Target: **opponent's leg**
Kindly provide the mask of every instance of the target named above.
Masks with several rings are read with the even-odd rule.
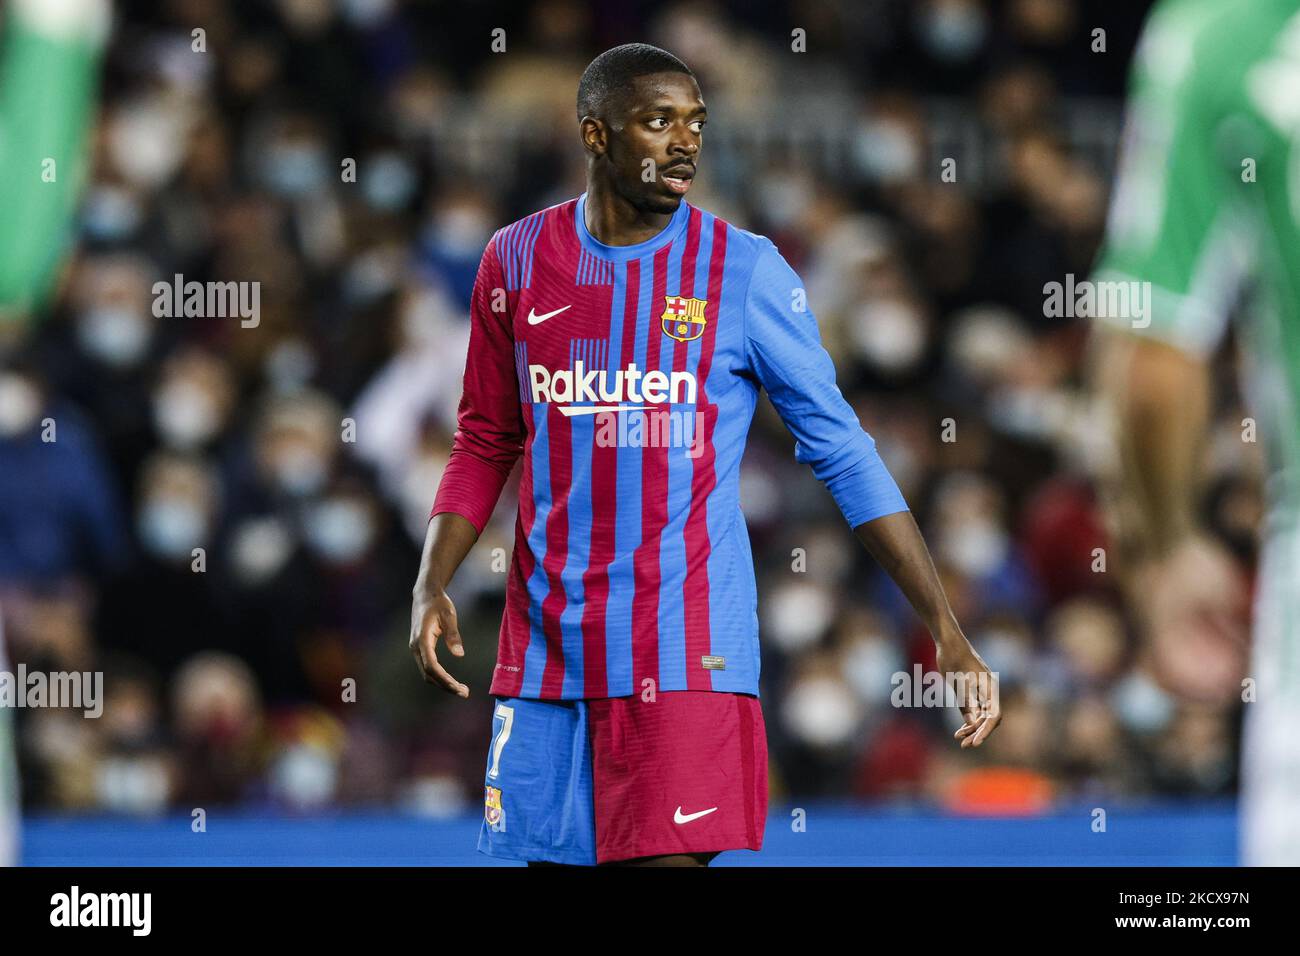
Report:
[[[18,866],[18,825],[20,808],[17,769],[17,755],[12,712],[6,708],[0,708],[0,867]],[[4,645],[3,622],[0,617],[0,671],[6,670],[8,666]]]
[[[8,713],[0,712],[0,867],[18,866],[18,832],[19,804],[16,759],[11,722]]]
[[[1249,676],[1255,679],[1256,698],[1245,703],[1240,804],[1242,864],[1250,866],[1300,866],[1300,748],[1294,744],[1294,728],[1300,720],[1300,624],[1296,620],[1298,605],[1294,584],[1300,571],[1300,534],[1283,531],[1266,541],[1259,576],[1260,584],[1254,609],[1252,658]]]

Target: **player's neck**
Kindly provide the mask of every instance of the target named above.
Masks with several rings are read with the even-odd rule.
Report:
[[[598,177],[591,177],[588,181],[586,200],[584,206],[584,220],[590,234],[601,243],[610,246],[630,246],[649,240],[664,230],[673,218],[674,213],[661,213],[640,209],[619,194],[607,183]]]

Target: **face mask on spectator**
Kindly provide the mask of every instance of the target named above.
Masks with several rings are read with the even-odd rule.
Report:
[[[1173,717],[1176,708],[1170,696],[1153,681],[1141,672],[1135,672],[1124,679],[1114,690],[1111,701],[1122,723],[1130,730],[1140,734],[1153,733],[1164,729]]]
[[[279,489],[295,496],[305,496],[313,494],[321,488],[327,478],[325,461],[316,453],[302,447],[296,447],[280,452],[271,467],[273,481]]]
[[[305,387],[315,373],[317,365],[316,356],[309,345],[297,337],[281,340],[268,354],[263,365],[265,378],[272,391],[284,393],[292,393]]]
[[[855,732],[860,719],[860,708],[855,698],[843,682],[830,677],[809,677],[797,681],[787,696],[782,715],[791,733],[808,744],[820,747],[834,747],[846,743]]]
[[[431,229],[431,242],[443,254],[451,258],[477,258],[481,255],[482,249],[491,234],[491,224],[482,213],[475,208],[463,206],[456,206],[440,212],[433,221]]]
[[[1002,563],[1010,547],[1005,532],[992,522],[981,520],[969,520],[943,534],[942,545],[944,557],[969,577],[978,578],[993,573]]]
[[[393,6],[392,0],[339,0],[340,9],[344,18],[357,28],[365,28],[375,26],[391,13]]]
[[[810,584],[788,584],[781,587],[773,596],[769,606],[772,635],[784,651],[793,652],[814,643],[830,624],[834,611],[833,601],[823,588]]]
[[[150,330],[145,319],[133,309],[117,306],[102,306],[91,309],[80,316],[77,326],[77,335],[80,345],[87,354],[111,366],[125,368],[135,365],[143,358],[149,344]]]
[[[908,129],[896,121],[887,119],[871,119],[859,129],[854,146],[854,154],[860,168],[871,178],[884,181],[904,179],[914,175],[919,165],[919,149]]]
[[[184,158],[188,138],[186,133],[191,121],[184,107],[178,102],[165,103],[160,99],[150,99],[133,103],[114,117],[108,129],[108,146],[113,165],[131,182],[147,189],[160,187],[172,177]]]
[[[922,321],[913,309],[904,303],[890,300],[880,300],[867,303],[859,310],[852,327],[853,338],[862,358],[877,368],[894,373],[902,372],[911,368],[921,359],[926,343],[926,334]]]
[[[983,10],[973,3],[944,1],[930,3],[921,25],[923,41],[932,54],[938,58],[953,61],[967,60],[978,51],[984,40],[986,32],[986,23]]]
[[[272,190],[286,197],[299,197],[312,193],[322,185],[327,175],[323,151],[319,146],[300,142],[282,143],[272,147],[265,158],[262,169],[264,179]]]
[[[348,264],[342,278],[344,300],[351,305],[360,307],[373,302],[382,296],[392,291],[397,285],[396,269],[388,258],[380,253],[374,251],[357,256]]]
[[[876,637],[855,640],[843,657],[843,674],[859,699],[871,705],[882,704],[888,701],[893,689],[892,676],[903,669],[903,659],[896,649],[887,639]]]
[[[138,531],[142,545],[151,553],[158,557],[169,560],[185,558],[189,556],[193,548],[202,546],[206,538],[207,523],[201,509],[188,501],[173,497],[160,497],[147,502],[141,510],[138,521]]]
[[[1009,687],[1027,680],[1031,674],[1032,658],[1030,649],[1020,634],[1008,631],[990,630],[981,633],[977,642],[981,655],[989,665],[991,670],[997,674],[1002,686]]]
[[[128,813],[156,813],[165,808],[169,794],[169,774],[161,760],[147,757],[110,757],[100,762],[96,775],[96,789],[100,804],[105,810]]]
[[[363,555],[369,548],[373,535],[373,526],[367,510],[362,504],[350,499],[334,499],[324,502],[313,509],[305,527],[305,536],[310,547],[324,559],[332,563],[343,564],[351,563]]]
[[[25,377],[11,372],[0,373],[0,437],[12,437],[23,432],[36,422],[41,406],[39,390]]]
[[[296,541],[282,522],[274,518],[268,517],[248,520],[236,527],[231,535],[231,558],[238,580],[246,586],[257,586],[263,584],[280,571],[294,552]]]
[[[333,796],[337,783],[338,772],[336,763],[329,753],[318,747],[299,743],[286,748],[277,758],[270,772],[271,789],[279,799],[292,806],[299,808],[319,807],[329,803]]]
[[[216,404],[202,387],[184,382],[175,382],[164,386],[153,395],[153,409],[155,424],[165,443],[176,449],[192,449],[205,443],[215,435],[220,426],[220,417]]]
[[[89,193],[83,206],[82,221],[84,230],[88,237],[99,242],[114,242],[129,239],[135,232],[141,222],[142,214],[139,202],[128,191],[112,186],[99,186]]]
[[[366,200],[373,208],[383,211],[399,210],[408,203],[415,192],[417,181],[415,172],[404,158],[395,153],[385,153],[374,156],[364,166],[360,175],[363,194]]]

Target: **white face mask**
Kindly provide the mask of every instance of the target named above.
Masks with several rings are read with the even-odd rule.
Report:
[[[976,53],[984,41],[987,25],[983,9],[973,3],[945,3],[932,3],[921,23],[921,34],[926,45],[935,56],[954,62],[964,61]]]
[[[995,630],[982,632],[976,642],[981,654],[1004,687],[1028,680],[1033,666],[1032,653],[1021,636],[1014,632]]]
[[[448,209],[437,214],[432,224],[433,241],[445,255],[455,258],[477,258],[491,233],[491,224],[484,214],[474,208],[460,206]]]
[[[374,531],[367,509],[358,502],[348,499],[332,499],[321,503],[312,509],[306,524],[305,533],[308,544],[322,558],[332,563],[347,564],[362,556],[370,546]]]
[[[133,102],[129,108],[121,110],[112,120],[108,130],[108,149],[114,166],[130,181],[147,188],[159,187],[172,177],[184,158],[188,138],[185,134],[190,121],[180,104],[165,104],[155,99]]]
[[[782,709],[786,723],[792,733],[807,743],[818,747],[832,747],[844,744],[855,734],[861,715],[861,710],[855,698],[844,683],[829,677],[820,677],[800,680],[790,689]]]
[[[853,149],[858,166],[872,178],[888,182],[907,178],[915,174],[919,165],[919,148],[908,129],[893,119],[876,118],[867,121],[859,130]]]
[[[158,497],[147,502],[140,511],[138,522],[138,532],[143,546],[151,553],[161,558],[169,560],[188,558],[194,548],[203,546],[206,540],[207,522],[201,509],[187,500],[173,497]]]
[[[256,586],[264,583],[280,571],[293,553],[295,546],[295,539],[280,520],[268,517],[248,520],[236,527],[231,537],[231,557],[238,579],[245,585]]]
[[[783,586],[773,595],[768,608],[769,627],[774,639],[783,651],[792,652],[810,646],[822,635],[829,626],[834,612],[833,601],[823,588],[810,584],[788,584]]]
[[[400,153],[380,153],[369,158],[361,184],[364,197],[371,206],[382,211],[400,210],[412,197],[418,184],[416,172]]]
[[[860,700],[872,706],[888,703],[893,689],[892,679],[894,674],[904,669],[904,662],[901,654],[887,639],[876,637],[855,640],[844,655],[843,668],[846,679]]]
[[[1006,533],[994,523],[982,520],[968,520],[945,532],[942,539],[943,556],[964,574],[973,578],[979,578],[991,573],[1002,564],[1009,550],[1009,544]]]
[[[100,185],[87,195],[82,207],[82,226],[89,238],[103,242],[123,241],[133,235],[140,223],[143,214],[138,200],[128,191],[116,186]]]
[[[216,404],[202,387],[181,380],[164,386],[153,396],[153,409],[155,424],[164,441],[173,448],[184,450],[192,449],[204,444],[216,434],[220,425],[220,417]]]
[[[13,437],[25,431],[36,423],[41,409],[40,392],[26,377],[13,373],[0,373],[0,437]]]
[[[339,0],[340,9],[344,18],[357,28],[368,28],[377,24],[390,14],[393,8],[393,0]]]
[[[330,173],[322,145],[307,141],[278,142],[269,148],[264,156],[261,169],[263,179],[272,191],[289,198],[298,198],[311,194],[322,187]]]
[[[317,365],[316,357],[311,348],[300,339],[292,338],[283,340],[272,349],[264,361],[264,375],[271,391],[286,394],[302,389],[315,373]]]
[[[865,305],[859,310],[851,329],[854,341],[862,358],[878,369],[890,372],[902,372],[911,368],[921,359],[926,343],[926,332],[922,321],[912,308],[903,303],[889,300],[879,300]]]
[[[1129,675],[1116,686],[1111,696],[1111,702],[1123,724],[1130,730],[1140,734],[1156,733],[1166,727],[1175,715],[1176,706],[1170,695],[1143,673],[1139,671]]]
[[[303,447],[296,447],[286,451],[279,452],[271,468],[273,481],[279,489],[291,495],[305,497],[319,491],[327,479],[327,466],[321,456]]]
[[[109,756],[97,764],[95,784],[100,805],[110,811],[133,814],[150,814],[161,811],[166,805],[169,794],[169,776],[167,768],[157,759],[146,757]]]
[[[119,368],[127,368],[135,365],[142,359],[148,348],[151,330],[145,318],[132,309],[115,306],[105,306],[92,309],[82,314],[77,323],[77,335],[79,343],[86,353],[108,365]]]
[[[402,264],[394,259],[388,249],[378,248],[361,253],[349,262],[342,275],[343,296],[347,303],[358,306],[370,303],[396,289],[402,276]]]
[[[277,797],[291,806],[301,808],[312,808],[327,805],[332,799],[337,785],[338,769],[335,761],[324,748],[304,743],[295,743],[283,751],[273,765],[270,774],[270,786]]]

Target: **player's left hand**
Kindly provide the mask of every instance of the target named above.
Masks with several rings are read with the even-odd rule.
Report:
[[[946,682],[955,686],[962,695],[960,707],[965,722],[954,734],[963,748],[980,746],[995,730],[1002,720],[998,691],[997,677],[962,635],[959,639],[940,644],[937,654],[937,665]]]

